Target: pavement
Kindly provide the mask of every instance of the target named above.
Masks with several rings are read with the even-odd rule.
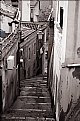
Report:
[[[54,118],[54,117],[51,107],[51,101],[50,96],[47,85],[47,82],[46,77],[44,80],[43,77],[34,77],[36,78],[26,79],[21,81],[20,84],[20,96],[18,96],[16,101],[14,103],[10,108],[10,109],[3,114],[2,115],[2,120],[0,121],[55,121]]]

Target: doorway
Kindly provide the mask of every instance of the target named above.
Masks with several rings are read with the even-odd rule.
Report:
[[[2,111],[2,76],[0,76],[0,114]]]

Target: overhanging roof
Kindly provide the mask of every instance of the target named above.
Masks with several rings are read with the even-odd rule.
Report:
[[[13,19],[14,18],[16,13],[17,13],[17,9],[10,5],[5,3],[4,1],[0,1],[0,13],[4,15]]]

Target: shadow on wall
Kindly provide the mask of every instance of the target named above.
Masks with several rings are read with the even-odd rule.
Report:
[[[28,78],[30,78],[30,67],[28,67],[28,73],[27,71],[28,75]]]
[[[33,65],[33,76],[36,76],[36,60],[34,60]]]
[[[6,101],[5,110],[9,108],[12,104],[16,98],[17,96],[17,80],[16,69],[15,71],[11,73],[11,77],[9,78],[7,78],[6,92]]]
[[[59,91],[59,97],[60,103],[59,101],[60,111],[60,121],[73,121],[78,121],[78,119],[76,120],[77,116],[77,115],[80,111],[80,67],[68,67],[70,68],[66,68],[62,69],[61,76]]]

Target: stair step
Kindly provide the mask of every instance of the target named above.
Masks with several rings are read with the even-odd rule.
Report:
[[[46,87],[47,89],[47,84],[36,84],[38,83],[33,84],[21,83],[20,82],[20,86],[31,87],[42,87],[42,88]]]
[[[55,121],[55,119],[53,118],[47,118],[41,117],[43,118],[35,117],[37,118],[29,117],[13,117],[15,116],[9,118],[9,117],[2,118],[4,119],[2,121],[4,121],[5,118],[6,121],[26,121],[24,120],[29,121]]]
[[[24,79],[27,80],[43,80],[43,77],[40,76],[38,77],[39,76],[35,77]]]
[[[28,79],[20,80],[22,81],[30,81],[37,82],[35,81],[39,82],[44,81],[43,78],[32,78]]]
[[[30,92],[34,91],[35,93],[35,91],[39,92],[43,91],[47,92],[49,90],[45,87],[41,88],[42,87],[34,87],[28,86],[30,87],[23,86],[25,87],[21,87],[20,90],[22,89],[26,91],[32,91]]]
[[[10,110],[5,114],[3,115],[7,118],[16,117],[31,117],[36,118],[37,117],[42,118],[40,117],[49,118],[53,118],[53,113],[50,111],[41,110],[37,109],[38,110],[34,109],[30,110],[32,109],[19,109],[21,110],[17,109],[15,110]]]
[[[49,97],[50,96],[49,93],[35,93],[23,91],[21,91],[20,94],[22,96],[31,96],[44,97]]]
[[[21,89],[20,93],[21,92],[25,93],[23,92],[31,94],[30,93],[34,94],[32,93],[37,94],[48,94],[49,96],[49,92],[44,90],[43,91],[39,91],[35,90],[34,92],[32,89],[32,91],[29,89]]]
[[[37,103],[35,102],[40,103],[50,103],[51,102],[50,97],[39,97],[39,98],[35,96],[19,96],[17,100],[19,103],[19,100],[24,101],[26,101],[28,103]]]
[[[36,82],[28,81],[20,81],[21,84],[40,84],[38,85],[43,84],[47,84],[47,82],[42,82],[38,81],[40,82],[34,81]]]
[[[46,110],[50,111],[51,107],[51,104],[49,103],[30,103],[22,102],[21,105],[17,105],[13,104],[15,105],[10,108],[12,109],[16,109],[14,110],[19,109],[25,109],[23,110],[28,109],[35,110],[39,109],[42,110]]]
[[[47,87],[47,84],[36,84],[38,83],[34,84],[29,84],[21,83],[20,86],[33,87]]]
[[[20,86],[20,90],[22,88],[26,89],[30,89],[41,90],[48,90],[47,86],[29,86],[24,85]]]
[[[43,77],[34,77],[36,78],[27,79],[20,81],[20,87],[21,85],[20,92],[20,96],[18,96],[16,101],[14,103],[6,113],[5,112],[3,116],[2,114],[2,120],[0,121],[55,121],[54,118],[54,114],[51,109],[51,101],[50,96],[47,85],[47,79],[48,78],[44,77],[45,78],[43,81]]]
[[[21,80],[20,83],[47,83],[47,80]]]
[[[47,80],[22,80],[19,82],[23,82],[32,83],[38,82],[36,83],[47,83]]]
[[[49,92],[35,92],[37,91],[33,92],[29,91],[21,90],[20,94],[25,94],[36,95],[37,96],[38,95],[42,95],[49,96]]]
[[[35,88],[31,87],[27,88],[29,87],[21,87],[20,89],[21,91],[25,91],[36,92],[49,92],[47,88],[39,88],[33,87]]]

